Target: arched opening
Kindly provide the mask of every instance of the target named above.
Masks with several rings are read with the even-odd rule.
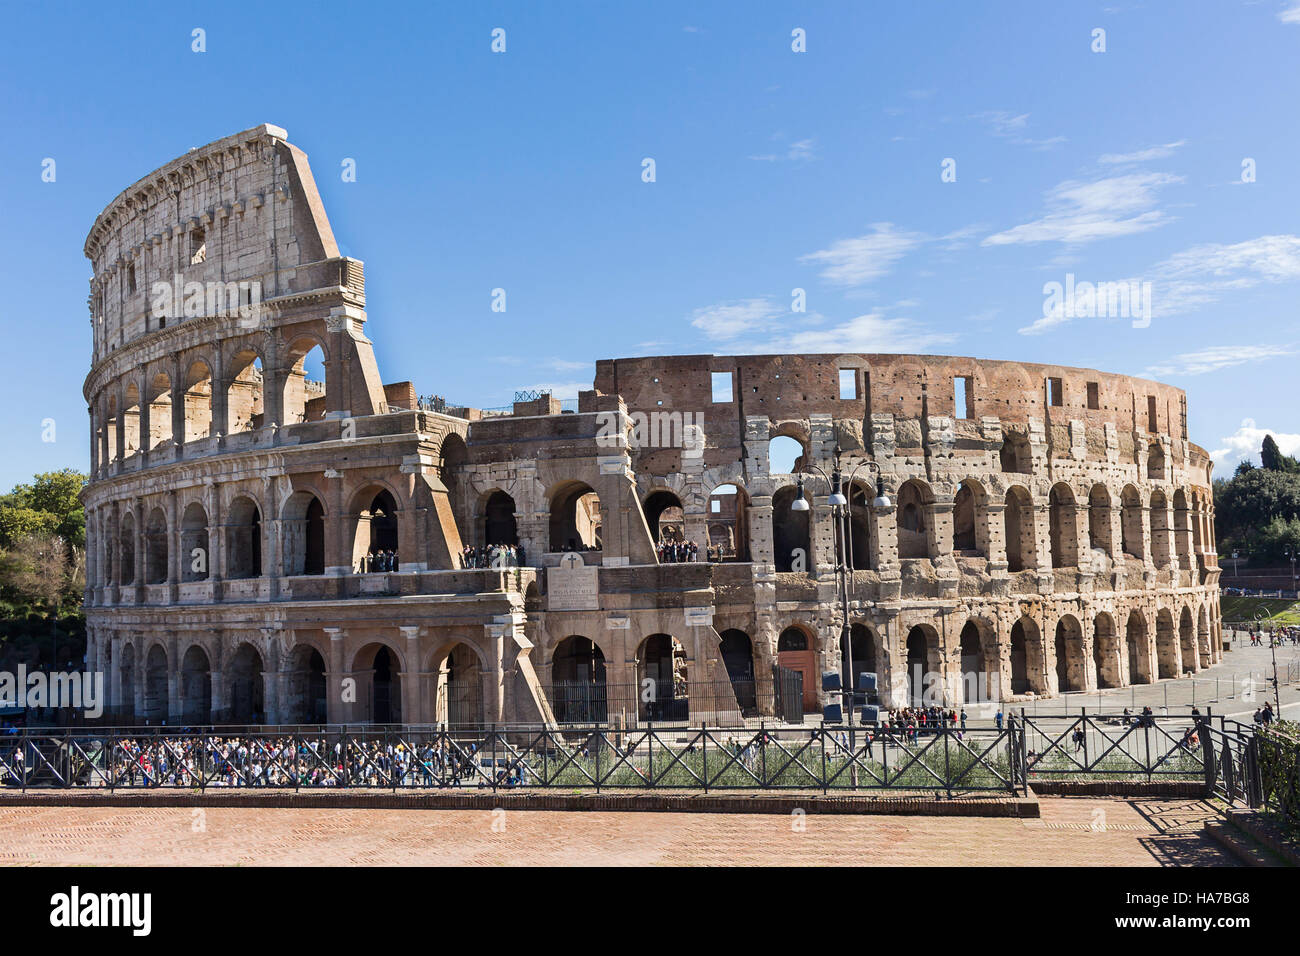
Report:
[[[145,584],[159,584],[166,583],[168,579],[168,530],[165,516],[161,508],[155,508],[150,511],[145,530]]]
[[[399,570],[400,566],[398,509],[395,498],[388,489],[372,487],[363,490],[353,500],[366,503],[356,515],[353,542],[353,565],[364,572],[386,572]]]
[[[1077,619],[1069,614],[1059,619],[1056,626],[1055,640],[1056,669],[1058,690],[1062,693],[1078,692],[1086,690],[1087,684],[1085,672],[1086,660],[1084,652],[1082,628]]]
[[[121,425],[119,414],[117,395],[113,395],[108,398],[103,419],[102,434],[105,451],[104,458],[105,463],[117,460],[118,455],[117,446],[117,435]]]
[[[661,489],[655,491],[647,497],[644,506],[645,518],[653,540],[658,543],[681,542],[685,541],[684,516],[681,501],[673,492]]]
[[[260,577],[262,573],[262,529],[260,509],[250,497],[238,497],[227,510],[226,562],[228,579],[242,579]]]
[[[797,511],[792,507],[797,497],[797,487],[788,485],[778,490],[772,497],[773,553],[775,567],[778,572],[812,572],[812,555],[810,533],[811,498],[807,490],[803,498],[809,505],[809,510]]]
[[[454,432],[445,436],[440,447],[439,476],[447,490],[448,499],[451,504],[454,518],[462,506],[461,491],[461,478],[469,459],[468,449],[462,436]],[[518,543],[516,542],[495,542],[499,543]]]
[[[489,496],[484,506],[483,531],[485,545],[518,545],[516,506],[513,497],[500,490],[495,490]]]
[[[1179,622],[1179,637],[1181,656],[1181,671],[1194,671],[1198,669],[1199,658],[1196,646],[1196,637],[1192,614],[1188,607],[1183,607]]]
[[[135,583],[136,560],[135,543],[135,519],[133,513],[128,512],[121,517],[118,541],[119,560],[118,565],[119,572],[118,579],[121,586],[131,585]]]
[[[1119,642],[1113,620],[1109,614],[1102,612],[1097,614],[1094,620],[1094,662],[1096,670],[1098,686],[1103,689],[1120,687],[1123,683]]]
[[[1156,648],[1159,679],[1170,679],[1180,676],[1180,656],[1177,636],[1172,615],[1167,609],[1162,609],[1157,612],[1156,627]]]
[[[979,625],[975,620],[968,620],[960,633],[959,642],[961,661],[961,698],[963,703],[970,704],[996,699],[989,691],[990,678],[989,657],[990,641],[986,640]],[[996,665],[996,659],[992,662]]]
[[[1174,510],[1174,528],[1175,550],[1178,559],[1179,567],[1183,570],[1192,570],[1194,566],[1191,553],[1191,525],[1190,514],[1187,496],[1182,489],[1177,489],[1174,494],[1173,502]]]
[[[567,637],[557,645],[552,664],[552,681],[551,704],[558,723],[582,723],[603,722],[608,719],[608,705],[606,685],[606,661],[603,653],[597,645],[588,638],[576,635]]]
[[[314,338],[306,337],[293,341],[288,347],[285,357],[288,370],[283,384],[282,403],[285,426],[308,421],[320,420],[326,412],[326,382],[324,352]]]
[[[769,475],[795,474],[802,469],[806,451],[802,443],[797,439],[787,435],[780,435],[770,439],[768,447]]]
[[[226,390],[227,404],[226,434],[231,435],[258,429],[265,426],[263,394],[264,379],[262,361],[257,351],[245,348],[232,357],[229,367],[229,383]]]
[[[376,724],[398,723],[402,720],[401,709],[401,683],[400,662],[397,653],[384,644],[376,642],[366,645],[358,652],[354,661],[353,674],[358,680],[362,718]]]
[[[208,519],[203,505],[196,501],[188,504],[183,512],[180,539],[181,581],[190,582],[207,580],[209,575],[209,542]]]
[[[911,627],[906,640],[908,699],[912,707],[942,705],[944,701],[939,663],[939,652],[937,636],[932,630],[921,625]]]
[[[310,491],[300,490],[293,493],[285,504],[282,516],[283,558],[283,573],[290,576],[299,575],[320,575],[324,573],[325,564],[324,555],[324,509],[319,499]]]
[[[204,362],[200,360],[192,363],[187,370],[184,386],[184,441],[189,442],[207,438],[211,434],[212,420],[212,397],[213,387],[210,367]]]
[[[758,714],[752,643],[749,637],[745,632],[735,629],[728,629],[721,633],[720,653],[743,717],[752,717]]]
[[[1157,568],[1167,568],[1170,564],[1170,516],[1168,500],[1162,491],[1157,490],[1152,493],[1150,503],[1150,515],[1152,560]]]
[[[118,714],[124,721],[129,723],[135,720],[136,655],[133,644],[126,644],[122,650],[122,659],[120,665],[120,685],[121,695],[117,703]]]
[[[748,562],[750,558],[748,534],[748,497],[744,490],[733,484],[724,484],[715,488],[710,495],[707,514],[710,554],[712,560]]]
[[[818,693],[820,682],[815,650],[806,631],[796,626],[791,626],[784,629],[778,637],[777,658],[778,666],[799,672],[802,678],[803,698],[804,712],[815,712],[818,708]]]
[[[481,726],[486,723],[480,658],[468,644],[458,643],[440,662],[438,670],[438,720],[452,726]]]
[[[311,645],[298,645],[288,657],[287,698],[284,708],[289,722],[322,724],[327,721],[327,683],[325,662],[322,654]]]
[[[1142,506],[1139,494],[1134,486],[1126,485],[1121,494],[1121,515],[1122,549],[1125,554],[1141,559],[1144,558]]]
[[[205,650],[200,645],[192,645],[187,650],[182,659],[180,687],[183,719],[186,724],[194,725],[211,723],[211,681],[210,660]]]
[[[1165,455],[1161,445],[1153,442],[1148,448],[1147,467],[1147,477],[1151,480],[1163,480],[1166,476]]]
[[[1072,490],[1065,483],[1058,483],[1049,490],[1049,536],[1052,564],[1052,568],[1078,567],[1077,541],[1078,541],[1075,500]]]
[[[149,423],[148,450],[153,450],[169,447],[172,443],[172,385],[170,377],[166,373],[160,372],[152,377],[145,399],[149,407]]]
[[[897,515],[898,555],[902,559],[931,557],[929,506],[932,500],[929,490],[919,481],[912,479],[903,483],[896,496]]]
[[[845,675],[844,684],[855,692],[862,692],[862,675],[875,673],[879,678],[876,636],[873,631],[863,624],[855,622],[851,625],[849,647],[851,651],[851,663],[844,648],[840,648],[843,657],[841,674]]]
[[[140,391],[134,382],[126,387],[122,420],[121,424],[124,432],[124,454],[128,458],[140,450],[142,440],[140,432],[141,418],[141,400]]]
[[[639,676],[641,718],[650,721],[684,721],[689,719],[689,692],[688,669],[685,650],[677,639],[667,634],[656,634],[645,639],[639,653]]]
[[[263,696],[264,691],[263,662],[261,655],[251,644],[241,643],[230,661],[228,677],[228,690],[229,698],[228,721],[235,724],[257,724],[263,722],[264,709]]]
[[[600,532],[602,523],[600,499],[595,491],[587,484],[577,481],[563,482],[551,495],[549,521],[549,548],[551,552],[601,550]]]
[[[1127,621],[1125,638],[1127,649],[1129,672],[1129,683],[1151,683],[1147,645],[1147,627],[1145,619],[1138,610],[1132,610]]]
[[[1004,473],[1032,474],[1032,452],[1026,435],[1004,431],[1004,438],[1000,453],[1000,469]]]
[[[1012,626],[1010,637],[1011,693],[1016,694],[1045,692],[1042,641],[1038,626],[1032,619],[1022,616]]]
[[[1199,611],[1198,626],[1198,646],[1202,669],[1211,666],[1215,661],[1216,656],[1207,610],[1203,605]]]
[[[963,481],[954,498],[953,515],[953,551],[971,556],[978,556],[987,552],[979,545],[977,534],[977,490],[981,499],[984,491],[971,481]]]
[[[160,644],[154,644],[147,653],[145,661],[144,705],[142,716],[146,723],[158,725],[165,722],[168,716],[168,699],[167,658],[166,653]]]
[[[1033,504],[1027,489],[1021,486],[1012,486],[1006,494],[1004,517],[1006,551],[1009,571],[1018,572],[1037,567],[1036,542],[1033,518]]]
[[[848,486],[847,493],[849,500],[849,521],[847,529],[849,554],[849,569],[854,570],[871,570],[874,566],[874,556],[876,549],[877,528],[874,509],[871,504],[876,494],[874,486],[855,480]],[[839,550],[837,541],[837,555]]]
[[[1089,495],[1089,547],[1093,550],[1099,550],[1113,556],[1112,531],[1111,498],[1106,486],[1099,483],[1092,486]]]

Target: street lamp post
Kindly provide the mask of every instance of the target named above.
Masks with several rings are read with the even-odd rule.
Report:
[[[838,556],[836,569],[841,609],[841,652],[842,696],[847,686],[849,695],[848,724],[852,728],[856,688],[853,678],[853,667],[849,599],[848,566],[850,558],[848,551],[852,485],[859,471],[864,468],[877,471],[876,497],[872,500],[872,507],[878,510],[889,509],[891,502],[884,490],[882,473],[878,464],[870,460],[861,461],[849,475],[850,497],[844,494],[844,484],[841,464],[842,450],[838,443],[834,447],[832,472],[829,476],[816,465],[807,464],[803,467],[826,481],[831,491],[828,502],[831,506],[835,527]],[[791,511],[807,512],[811,509],[804,495],[804,474],[802,470],[798,476],[797,494],[791,505]]]
[[[1272,677],[1271,681],[1274,691],[1276,711],[1275,719],[1281,719],[1281,711],[1280,694],[1276,654],[1276,642],[1271,631],[1269,637],[1272,662]],[[1262,634],[1262,621],[1270,617],[1266,606],[1262,606],[1252,614],[1258,628]]]

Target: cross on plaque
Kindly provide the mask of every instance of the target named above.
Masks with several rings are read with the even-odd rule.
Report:
[[[574,552],[564,553],[560,559],[559,566],[564,569],[569,570],[573,570],[584,566],[585,564],[581,556]]]

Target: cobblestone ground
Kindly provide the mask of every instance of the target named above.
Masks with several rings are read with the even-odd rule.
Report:
[[[498,815],[483,811],[134,808],[0,808],[0,865],[706,865],[821,865],[1226,866],[1234,863],[1200,832],[1212,809],[1199,800],[1042,799],[1040,820],[966,818],[808,815],[801,833],[792,826],[795,818],[771,815],[689,813],[508,811]]]

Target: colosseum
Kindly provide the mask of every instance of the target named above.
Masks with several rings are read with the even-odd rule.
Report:
[[[83,494],[88,526],[88,667],[106,674],[113,720],[141,723],[531,723],[772,720],[814,711],[831,701],[820,679],[851,653],[851,674],[877,673],[881,705],[904,706],[930,692],[947,704],[1065,694],[1182,677],[1218,662],[1222,653],[1209,455],[1188,439],[1185,393],[1164,384],[1086,369],[945,356],[850,354],[645,357],[597,361],[593,386],[572,402],[525,394],[508,409],[458,408],[381,377],[367,326],[363,263],[340,254],[306,157],[277,126],[261,125],[186,153],[125,189],[99,214],[87,239],[94,360],[84,387],[91,423],[91,480]],[[795,442],[795,465],[781,474],[771,449]]]

